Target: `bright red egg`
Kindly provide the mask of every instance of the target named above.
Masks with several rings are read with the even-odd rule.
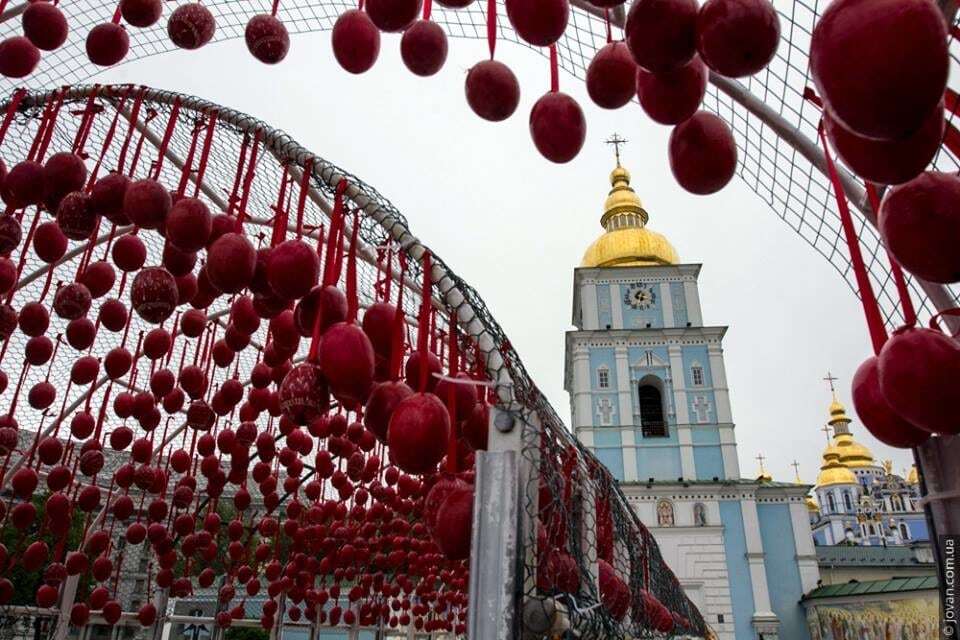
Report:
[[[332,44],[335,57],[341,67],[351,73],[360,74],[370,69],[376,61],[379,53],[380,45],[380,32],[365,11],[357,9],[351,9],[341,14],[334,25],[331,36]]]
[[[698,8],[697,0],[636,0],[629,9],[625,24],[625,40],[636,63],[650,72],[658,73],[673,70],[687,63],[696,52],[696,24]]]
[[[167,32],[170,39],[175,45],[181,48],[190,50],[200,48],[211,40],[215,31],[215,20],[211,12],[205,6],[198,2],[192,2],[178,6],[170,16],[167,26]]]
[[[563,34],[569,19],[570,8],[568,0],[506,0],[505,5],[509,21],[513,26],[520,38],[533,45],[540,46],[548,46],[558,41]]]
[[[681,187],[694,194],[705,195],[719,191],[731,180],[736,170],[737,152],[733,135],[728,126],[721,118],[704,111],[699,111],[686,121],[676,126],[671,134],[669,144],[669,157],[672,173]]]
[[[930,432],[918,429],[898,415],[889,405],[880,389],[877,357],[871,356],[857,369],[852,382],[852,400],[857,413],[864,425],[875,438],[888,445],[899,448],[907,448],[919,445],[930,437]]]
[[[123,60],[129,49],[129,36],[123,26],[112,22],[108,22],[97,25],[89,31],[86,40],[86,52],[89,59],[93,64],[100,66],[111,66]]]
[[[780,38],[780,24],[778,15],[770,0],[708,0],[700,9],[696,23],[698,52],[706,65],[721,75],[736,78],[753,75],[767,66],[776,53]]]
[[[637,66],[624,42],[611,42],[597,51],[587,68],[586,77],[587,91],[594,103],[603,108],[614,109],[624,106],[632,99],[636,90],[636,80]]]
[[[465,82],[465,90],[467,102],[473,111],[482,118],[493,122],[505,120],[513,114],[519,104],[520,88],[516,76],[505,64],[495,60],[484,60],[471,68],[467,74]]]
[[[584,144],[586,133],[586,120],[578,103],[569,95],[559,92],[548,92],[535,103],[530,114],[529,127],[535,146],[544,157],[553,162],[566,163],[575,158]]]
[[[404,63],[409,70],[418,76],[431,76],[438,72],[442,67],[447,57],[448,47],[446,35],[441,27],[435,22],[428,20],[417,20],[405,30],[401,39],[401,56]]]
[[[266,64],[277,64],[285,58],[289,49],[290,41],[288,31],[282,22],[274,16],[269,14],[259,14],[251,18],[245,27],[245,39],[248,50],[258,60]]]
[[[638,66],[636,76],[636,89],[639,102],[644,111],[657,123],[670,125],[678,124],[693,116],[699,108],[706,90],[708,75],[706,67],[696,54],[688,63],[674,70],[654,74]]]

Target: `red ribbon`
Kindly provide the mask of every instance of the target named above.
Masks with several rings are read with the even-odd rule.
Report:
[[[14,93],[9,104],[3,121],[0,125],[0,144],[2,144],[11,123],[16,112],[26,93],[25,89],[17,89]]]
[[[348,307],[348,314],[347,321],[353,323],[357,318],[359,303],[358,304],[357,281],[356,254],[357,250],[358,234],[360,223],[359,213],[355,212],[353,220],[353,226],[348,254],[347,265],[346,292]]]
[[[490,59],[494,58],[496,43],[497,15],[497,7],[496,0],[487,0],[487,34],[488,46],[490,54]]]
[[[429,370],[427,361],[431,304],[431,275],[432,267],[430,251],[425,249],[422,261],[422,277],[421,304],[418,317],[418,338],[417,347],[420,359],[418,391],[425,392]]]
[[[218,109],[213,109],[209,114],[209,121],[207,125],[205,138],[197,171],[196,179],[196,183],[193,196],[197,197],[203,181],[209,158],[209,156],[212,146],[214,130],[218,119]]]
[[[559,92],[558,56],[555,44],[551,44],[549,49],[550,53],[550,68],[551,88],[551,92]]]
[[[914,306],[911,299],[903,271],[896,259],[888,252],[887,253],[891,271],[897,290],[900,301],[905,324],[911,327],[915,326],[917,322],[917,318]],[[880,204],[880,199],[875,187],[872,183],[866,182],[866,189],[869,200],[875,216],[879,216]]]

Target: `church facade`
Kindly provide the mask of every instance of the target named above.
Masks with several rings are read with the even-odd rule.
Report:
[[[808,485],[773,482],[766,474],[756,479],[741,478],[723,357],[724,327],[704,324],[697,285],[701,265],[681,263],[669,241],[647,228],[648,216],[618,160],[601,221],[605,233],[590,246],[574,275],[573,330],[566,335],[565,385],[571,400],[572,423],[577,436],[610,469],[639,516],[657,540],[665,558],[717,637],[724,640],[774,639],[805,640],[810,637],[800,599],[817,585],[818,569],[806,499]]]

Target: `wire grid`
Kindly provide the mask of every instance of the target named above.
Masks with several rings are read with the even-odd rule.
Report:
[[[639,581],[638,558],[628,565],[617,564],[619,574],[630,577],[630,585],[647,585],[651,592],[689,621],[702,621],[660,556],[655,542],[628,506],[614,479],[570,434],[526,372],[512,347],[476,292],[452,272],[440,258],[434,257],[434,304],[448,290],[436,276],[438,268],[464,297],[459,307],[442,307],[434,319],[440,336],[450,331],[446,319],[452,311],[462,320],[466,306],[479,318],[484,331],[493,336],[493,345],[508,376],[514,407],[542,426],[542,430],[526,429],[526,437],[540,437],[549,451],[573,451],[591,487],[590,495],[611,496],[617,541],[632,552],[641,549],[646,581]],[[230,196],[241,148],[253,129],[267,126],[245,115],[227,122],[218,122],[204,180],[205,189],[196,194],[216,212]],[[333,198],[330,175],[341,175],[375,205],[381,223],[368,214],[369,204],[360,216],[360,238],[366,247],[384,247],[389,239],[407,233],[404,218],[382,196],[355,177],[321,160],[315,164],[312,186],[328,198]],[[247,204],[245,230],[249,238],[265,241],[286,164],[300,153],[293,141],[275,155],[263,149]],[[181,109],[160,173],[161,183],[175,186],[183,174],[173,159],[188,157],[194,128],[201,131],[197,145],[201,146],[204,127],[214,104]],[[31,282],[16,291],[11,302],[15,308],[41,297],[48,272],[52,274],[49,298],[58,283],[73,281],[83,243],[72,243],[67,255],[50,271],[32,252],[27,256],[24,274],[37,274]],[[28,96],[6,138],[0,154],[9,167],[25,157],[36,134],[46,95]],[[97,158],[115,114],[129,112],[135,89],[128,87],[101,87],[94,105],[104,107],[94,119],[85,149],[92,159]],[[72,90],[61,111],[47,155],[71,147],[91,88]],[[267,322],[252,337],[255,348],[241,351],[235,364],[211,373],[211,390],[233,375],[247,381],[267,339]],[[152,92],[141,108],[147,132],[162,133],[171,117],[174,93]],[[92,390],[73,389],[67,384],[59,413],[67,417],[89,397],[93,413],[104,403],[110,383]],[[374,302],[382,270],[367,262],[357,261],[358,289],[361,307]],[[578,628],[616,632],[620,627],[600,607],[574,617]],[[410,256],[404,308],[411,325],[417,311],[416,282],[423,277],[418,261]],[[130,377],[114,389],[143,390],[156,366],[141,357]],[[75,355],[65,343],[50,368],[50,380],[68,380]],[[51,418],[21,403],[15,415],[23,427],[36,432]],[[118,118],[117,136],[104,153],[104,172],[116,167],[127,121],[125,116]],[[101,358],[121,343],[122,333],[109,334],[102,331],[88,353]],[[146,138],[135,175],[142,176],[157,164],[160,151]],[[147,265],[160,263],[164,243],[158,233],[141,233],[148,250]],[[306,228],[313,229],[329,223],[321,207],[308,198],[304,218]],[[6,362],[21,362],[26,342],[25,335],[16,331],[8,342]],[[222,298],[207,310],[208,318],[226,322],[230,301]],[[134,315],[126,347],[134,351],[134,336],[152,328]],[[107,256],[110,234],[101,230],[92,260]],[[24,390],[48,374],[45,367],[27,371]],[[588,547],[577,547],[577,556],[585,576],[590,575]],[[477,356],[477,343],[465,337],[462,344],[468,363]],[[567,594],[571,597],[597,601],[598,593],[584,578],[585,595]],[[62,335],[66,322],[53,315],[48,335]],[[203,339],[192,341],[184,353],[188,365]],[[542,470],[547,483],[554,483],[552,466],[546,464]],[[643,630],[643,618],[631,618],[635,635]],[[131,155],[139,143],[140,133],[135,130],[131,139]],[[175,349],[169,367],[177,371],[179,351]],[[260,427],[269,429],[274,419],[264,414]],[[217,428],[229,426],[234,414],[221,419]],[[120,296],[120,282],[104,298]],[[141,436],[145,433],[130,419],[127,424]],[[183,421],[181,416],[169,416],[173,427]],[[289,184],[288,196],[298,193],[298,185]],[[499,372],[490,371],[493,380],[505,379]],[[195,182],[189,181],[185,193],[192,194]],[[32,219],[32,210],[24,215],[24,226]],[[297,357],[303,356],[307,346],[303,340]],[[388,230],[383,225],[384,214],[391,220]],[[401,246],[410,251],[410,241]],[[211,333],[219,330],[211,323]]]
[[[711,84],[703,107],[723,117],[733,127],[739,151],[738,176],[770,209],[835,268],[854,293],[858,293],[829,180],[799,152],[741,104]],[[776,57],[764,71],[739,83],[816,145],[819,110],[803,98],[804,88],[812,86],[808,66],[808,51],[813,27],[829,0],[773,0],[781,19],[781,43]],[[111,0],[84,0],[63,6],[72,27],[67,43],[55,52],[45,53],[38,70],[28,80],[35,87],[50,87],[82,81],[97,71],[84,54],[84,37],[94,25],[110,20],[117,4]],[[598,12],[573,8],[567,30],[557,45],[561,69],[582,80],[595,51],[606,43],[606,23]],[[887,326],[900,325],[903,319],[885,251],[874,227],[861,218],[856,221],[870,275]],[[341,12],[356,5],[338,0],[302,1],[281,3],[278,15],[292,34],[329,30]],[[242,37],[245,23],[253,15],[270,11],[270,0],[215,0],[204,4],[216,15],[217,25],[214,41]],[[476,39],[486,38],[486,3],[477,2],[460,11],[435,6],[432,17],[453,37]],[[166,34],[165,19],[152,28],[131,30],[131,47],[126,62],[174,50]],[[546,49],[531,47],[519,39],[505,18],[505,8],[498,2],[498,39],[546,53]],[[921,319],[929,318],[937,310],[914,279],[907,277]],[[933,163],[934,169],[949,172],[960,170],[958,158],[944,148]],[[19,19],[9,19],[0,26],[2,37],[20,32]],[[960,44],[950,42],[955,65],[960,63]],[[0,88],[7,94],[16,84],[8,79],[0,79]],[[959,300],[957,287],[948,287],[950,299]],[[869,214],[869,206],[857,201],[854,205]],[[955,79],[950,86],[960,86]]]

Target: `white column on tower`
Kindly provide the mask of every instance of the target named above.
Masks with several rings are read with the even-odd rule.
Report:
[[[695,327],[703,325],[700,303],[696,283],[693,279],[684,281],[684,293],[687,310],[687,319],[690,324]]]
[[[789,506],[795,544],[795,548],[803,593],[806,593],[815,588],[820,577],[816,553],[810,532],[809,517],[806,505],[802,502],[791,502]]]
[[[769,591],[766,576],[764,554],[755,497],[741,498],[741,507],[745,536],[748,566],[750,572],[755,611],[755,615],[773,615],[769,595]]]
[[[676,326],[674,316],[673,301],[669,282],[661,282],[659,286],[659,294],[663,318],[663,327],[668,328]]]
[[[624,329],[623,314],[623,309],[621,301],[621,292],[619,283],[613,282],[609,283],[611,309],[612,329]]]
[[[628,349],[626,345],[617,345],[615,349],[615,354],[618,388],[618,408],[620,417],[624,478],[626,482],[636,481],[638,472],[637,466],[635,430],[633,420],[631,385],[629,370]]]
[[[681,346],[671,345],[668,349],[670,364],[670,374],[672,382],[679,449],[680,451],[681,475],[686,479],[696,479],[695,461],[693,451],[691,430]]]
[[[599,328],[599,314],[596,290],[596,283],[592,280],[584,280],[580,286],[580,295],[583,330],[595,330]]]
[[[589,361],[589,350],[586,344],[578,343],[573,348],[573,402],[574,414],[573,418],[575,431],[582,439],[594,424],[594,418],[592,409],[591,376]],[[590,438],[592,443],[592,432]]]

